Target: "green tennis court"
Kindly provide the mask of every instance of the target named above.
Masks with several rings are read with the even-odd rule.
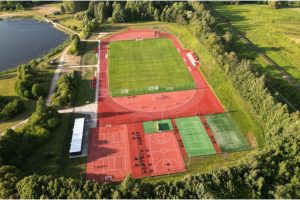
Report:
[[[158,121],[153,121],[143,122],[144,132],[147,133],[156,133],[162,131],[168,131],[173,130],[173,126],[172,125],[171,120],[162,120]]]
[[[246,150],[250,149],[250,145],[249,144],[245,138],[236,127],[233,123],[231,119],[228,115],[229,114],[218,114],[214,115],[207,115],[205,116],[208,125],[212,131],[223,153],[226,152],[232,152]]]
[[[214,154],[216,154],[216,152],[199,118],[200,117],[188,117],[186,118],[181,118],[175,119],[176,123],[178,129],[184,144],[184,146],[186,150],[189,157],[196,156]]]

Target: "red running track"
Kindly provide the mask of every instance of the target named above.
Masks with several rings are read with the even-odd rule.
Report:
[[[155,31],[151,30],[128,30],[128,31],[115,34],[101,41],[100,50],[100,79],[98,111],[98,125],[113,124],[131,123],[139,121],[146,121],[167,118],[183,117],[208,114],[221,113],[225,111],[222,106],[204,78],[197,68],[193,67],[186,54],[186,50],[182,46],[175,36],[165,33],[160,33],[160,37],[165,37],[170,39],[181,55],[185,62],[187,68],[190,72],[196,84],[197,89],[194,92],[194,96],[186,101],[184,91],[160,93],[168,98],[173,100],[165,103],[164,106],[156,107],[157,102],[152,99],[153,95],[138,95],[138,98],[132,97],[129,101],[127,97],[123,102],[121,98],[113,98],[109,95],[108,88],[108,65],[107,61],[108,45],[110,41],[135,39],[139,37],[148,38],[155,38]],[[128,105],[128,101],[138,106],[136,108]],[[177,101],[178,105],[174,106]],[[144,105],[149,105],[148,107]]]
[[[167,118],[174,118],[207,114],[220,113],[225,111],[206,81],[197,68],[193,67],[186,54],[188,51],[184,49],[175,36],[169,34],[160,32],[160,37],[165,37],[170,39],[182,57],[197,86],[196,90],[141,95],[128,98],[113,98],[109,95],[108,88],[108,76],[107,55],[109,42],[121,40],[132,40],[138,38],[153,38],[157,37],[154,30],[129,30],[127,31],[118,33],[108,37],[101,41],[100,52],[100,75],[98,105],[98,128],[91,129],[89,143],[88,159],[86,173],[86,178],[103,182],[107,176],[111,176],[113,181],[121,181],[127,174],[131,174],[135,178],[181,172],[185,171],[183,157],[187,156],[183,145],[179,146],[181,138],[179,134],[173,131],[169,132],[149,134],[145,134],[141,123],[138,122]],[[163,103],[163,106],[156,105]]]

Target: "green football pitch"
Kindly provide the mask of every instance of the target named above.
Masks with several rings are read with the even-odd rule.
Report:
[[[177,128],[178,128],[181,137],[183,141],[184,146],[189,157],[204,155],[216,154],[216,152],[199,118],[200,117],[189,117],[185,118],[181,118],[175,119]]]
[[[205,116],[208,125],[212,131],[215,137],[217,142],[221,149],[223,153],[226,152],[232,152],[246,150],[250,149],[250,148],[249,144],[245,138],[236,127],[233,123],[230,118],[227,114],[218,114],[214,115],[207,115]]]
[[[136,41],[135,40],[129,41],[118,41],[109,43],[108,57],[109,79],[109,87],[110,93],[113,97],[120,96],[126,96],[150,93],[164,92],[180,90],[194,89],[195,85],[193,80],[182,59],[179,53],[173,44],[169,39],[162,38],[160,39],[148,39]]]

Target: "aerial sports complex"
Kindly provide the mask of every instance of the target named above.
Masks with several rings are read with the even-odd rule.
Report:
[[[201,62],[193,52],[183,47],[178,39],[172,34],[155,29],[130,29],[104,37],[100,42],[99,53],[100,65],[97,76],[98,109],[97,114],[97,127],[90,130],[88,148],[88,156],[86,174],[86,179],[100,181],[121,181],[128,175],[134,178],[140,178],[186,172],[188,170],[187,163],[190,158],[248,150],[250,146],[247,140],[235,125],[212,90],[199,70]]]

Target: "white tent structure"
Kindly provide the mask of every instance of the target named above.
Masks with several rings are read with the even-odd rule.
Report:
[[[78,118],[76,119],[74,124],[72,138],[69,153],[72,155],[80,155],[82,150],[82,143],[83,139],[84,127],[85,118]]]

